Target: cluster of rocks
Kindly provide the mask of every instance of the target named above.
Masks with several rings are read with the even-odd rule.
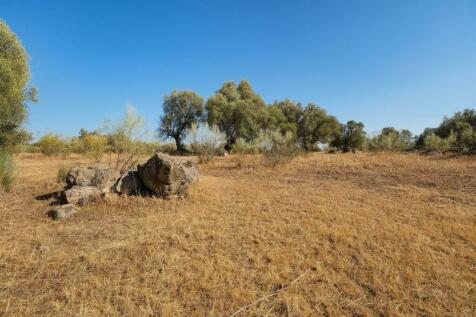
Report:
[[[98,200],[105,199],[115,195],[144,195],[161,197],[167,199],[183,197],[186,193],[191,183],[198,179],[198,170],[194,162],[174,159],[162,153],[157,153],[145,163],[132,170],[126,171],[122,173],[115,169],[99,165],[85,167],[81,166],[73,167],[67,175],[65,189],[61,192],[60,199],[62,205],[58,206],[51,211],[51,216],[55,219],[65,218],[79,211],[78,207]]]

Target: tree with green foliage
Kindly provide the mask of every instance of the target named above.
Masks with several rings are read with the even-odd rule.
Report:
[[[476,111],[473,109],[466,109],[462,112],[458,112],[449,118],[445,118],[438,128],[434,130],[435,135],[439,136],[440,138],[447,139],[453,134],[455,139],[454,144],[455,150],[465,153],[476,153]]]
[[[404,129],[400,131],[392,127],[387,127],[382,129],[381,133],[369,140],[369,149],[376,151],[403,151],[413,149],[415,145],[414,140],[412,133],[408,130]]]
[[[357,122],[352,120],[347,122],[347,124],[341,126],[339,134],[335,138],[331,143],[331,146],[337,147],[344,152],[355,152],[357,149],[361,148],[365,140],[366,134],[364,130],[364,124],[361,122]]]
[[[292,133],[296,138],[297,134],[298,126],[304,112],[300,103],[296,103],[288,99],[281,101],[276,101],[269,106],[270,118],[270,122],[268,129],[274,130],[276,129],[280,131],[283,135],[288,132]]]
[[[311,103],[310,102],[303,111],[302,117],[298,126],[298,139],[303,148],[307,151],[311,151],[317,148],[318,143],[322,143],[324,144],[332,142],[335,137],[338,133],[341,125],[335,117],[327,114],[326,110]]]
[[[204,110],[204,106],[203,99],[194,92],[192,91],[173,91],[169,96],[164,97],[163,110],[164,114],[161,118],[161,123],[159,129],[159,135],[166,138],[174,138],[176,145],[178,151],[186,151],[185,147],[182,141],[186,135],[187,130],[191,128],[193,124],[198,122],[203,114]]]
[[[25,130],[21,128],[27,116],[26,101],[36,101],[36,89],[27,87],[30,79],[30,74],[28,64],[28,57],[26,52],[17,37],[9,28],[4,21],[0,21],[0,147],[22,143],[29,140],[32,136]]]
[[[206,108],[208,116],[208,124],[211,126],[216,125],[226,136],[225,150],[230,151],[237,140],[240,138],[250,141],[257,137],[259,131],[266,128],[269,117],[268,110],[264,101],[258,94],[254,92],[250,84],[243,79],[237,86],[235,82],[225,82],[221,88],[213,96],[209,98],[206,104]]]

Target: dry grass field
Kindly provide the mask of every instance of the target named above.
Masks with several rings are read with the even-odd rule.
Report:
[[[46,216],[52,200],[38,200],[34,197],[62,189],[55,179],[59,165],[88,162],[80,157],[66,159],[22,156],[15,158],[19,167],[16,186],[10,195],[1,194],[0,207],[0,316],[229,316],[249,304],[255,303],[233,316],[474,316],[476,309],[476,158],[425,157],[414,154],[362,154],[314,154],[296,158],[287,166],[274,169],[258,167],[237,167],[237,157],[218,158],[212,165],[200,166],[201,177],[186,200],[165,201],[158,199],[130,197],[90,205],[69,219],[55,222]]]

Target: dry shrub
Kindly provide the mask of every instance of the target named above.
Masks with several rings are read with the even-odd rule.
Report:
[[[168,154],[172,154],[176,152],[177,150],[176,145],[173,143],[162,143],[164,144],[160,144],[157,149],[159,153],[160,152],[166,153]]]
[[[238,154],[236,157],[236,163],[237,161],[236,167],[241,168],[255,168],[260,166],[261,164],[261,156],[258,154],[255,155],[251,154]]]
[[[61,164],[63,165],[60,165],[57,171],[56,179],[58,183],[65,183],[66,181],[67,174],[68,174],[71,168],[72,167],[68,166]]]
[[[262,134],[261,139],[261,151],[263,155],[262,163],[266,166],[270,166],[273,168],[279,165],[283,165],[288,163],[296,156],[298,152],[298,148],[293,134],[289,132],[284,135],[278,131],[267,131]]]
[[[260,165],[274,168],[279,165],[283,165],[289,163],[299,152],[294,135],[289,132],[284,135],[278,131],[262,131],[256,139],[249,142],[239,139],[236,143],[233,149],[234,153],[238,154],[238,167],[248,167]]]
[[[110,151],[115,155],[115,169],[126,170],[132,168],[137,164],[141,151],[141,144],[138,140],[146,134],[145,127],[145,119],[137,113],[137,111],[132,107],[128,107],[126,113],[122,119],[110,126],[106,125],[104,129],[108,132],[108,143]]]
[[[104,136],[92,134],[88,134],[81,138],[81,143],[84,153],[96,162],[100,162],[105,154],[107,143],[107,138]]]
[[[42,153],[47,156],[58,155],[66,152],[67,148],[67,144],[60,136],[53,134],[47,134],[40,138],[40,140],[35,144],[40,147]]]
[[[192,153],[198,155],[200,165],[201,164],[206,164],[212,161],[216,155],[223,155],[225,151],[224,149],[224,145],[226,138],[224,134],[220,132],[216,126],[209,127],[207,123],[204,123],[199,125],[195,124],[192,125],[191,129],[188,131],[186,140],[190,143],[189,147]]]

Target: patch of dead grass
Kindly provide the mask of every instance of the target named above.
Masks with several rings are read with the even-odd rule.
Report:
[[[238,316],[356,316],[441,315],[474,316],[476,294],[476,161],[472,158],[441,159],[399,154],[379,154],[337,155],[313,154],[296,158],[288,165],[274,169],[255,167],[236,168],[236,157],[217,158],[212,164],[200,166],[201,177],[186,200],[166,201],[158,199],[132,197],[91,205],[66,221],[53,221],[46,217],[49,201],[38,201],[33,197],[61,189],[54,179],[60,164],[87,163],[84,158],[50,159],[17,157],[20,172],[13,192],[0,198],[0,316],[145,316],[227,316],[244,306],[281,289],[277,294],[242,311]],[[306,275],[290,286],[286,286],[306,271]]]

